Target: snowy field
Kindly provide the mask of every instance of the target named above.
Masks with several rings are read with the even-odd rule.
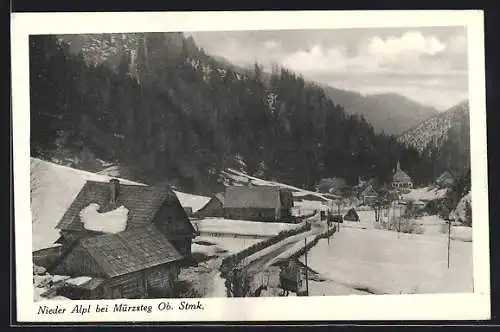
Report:
[[[378,294],[472,292],[472,243],[460,241],[451,240],[450,263],[450,268],[447,267],[447,242],[446,237],[423,235],[406,234],[393,232],[373,229],[342,228],[340,232],[336,233],[330,241],[330,245],[324,240],[320,240],[317,245],[310,250],[308,256],[308,265],[328,281],[310,283],[311,294],[319,295],[333,295],[352,294],[361,292]],[[300,259],[304,262],[304,256]]]
[[[53,246],[54,241],[58,240],[59,232],[55,227],[83,186],[87,180],[96,181],[108,182],[112,177],[79,170],[45,161],[35,158],[31,158],[30,163],[31,205],[32,219],[32,239],[33,251]],[[209,199],[208,197],[192,195],[175,191],[176,194],[183,206],[190,206],[195,211],[203,206]],[[139,183],[124,179],[118,179],[125,184],[129,184],[142,185]]]
[[[301,225],[285,223],[263,222],[227,219],[221,218],[207,218],[205,219],[192,221],[193,225],[202,233],[240,234],[243,235],[252,236],[271,237],[276,235],[282,231],[296,228]]]

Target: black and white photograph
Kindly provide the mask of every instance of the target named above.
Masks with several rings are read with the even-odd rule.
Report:
[[[479,44],[465,21],[448,24],[424,20],[407,26],[392,23],[308,28],[294,27],[231,28],[201,29],[144,30],[75,29],[32,32],[22,41],[25,61],[22,75],[30,82],[23,96],[30,127],[22,124],[24,148],[23,165],[13,171],[24,173],[23,204],[25,220],[16,219],[16,246],[28,251],[32,261],[17,261],[24,266],[24,294],[32,294],[34,317],[46,316],[57,303],[67,303],[68,312],[74,310],[73,300],[89,300],[76,310],[83,318],[91,304],[110,299],[109,311],[130,315],[131,300],[176,300],[176,309],[194,310],[210,306],[209,299],[254,298],[293,301],[292,297],[356,301],[394,296],[447,295],[484,294],[488,279],[488,215],[485,156],[485,131],[484,91],[471,91],[471,43]],[[91,18],[79,16],[82,26]]]

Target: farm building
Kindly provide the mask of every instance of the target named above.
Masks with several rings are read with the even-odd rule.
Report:
[[[453,186],[455,182],[455,177],[449,172],[451,171],[444,171],[435,181],[437,185],[441,188],[447,188]]]
[[[277,221],[291,217],[291,210],[293,206],[293,196],[291,191],[273,186],[235,186],[226,188],[223,205],[224,213],[224,218],[242,220],[267,221]]]
[[[413,182],[410,176],[400,168],[400,164],[398,160],[397,165],[397,166],[392,177],[392,182],[391,184],[392,188],[399,189],[409,189],[413,188]]]
[[[79,279],[85,279],[82,283],[67,284],[59,291],[60,295],[75,299],[105,299],[128,298],[146,298],[150,296],[172,296],[173,288],[179,273],[182,256],[159,230],[154,224],[148,224],[114,234],[106,234],[83,238],[74,243],[61,258],[59,264],[52,270],[53,274],[75,276]]]
[[[197,211],[196,215],[203,218],[208,217],[223,217],[224,213],[223,206],[224,208],[224,193],[218,193],[213,196],[199,211]]]
[[[344,217],[344,220],[349,221],[359,221],[359,217],[357,213],[354,208],[351,208],[346,214]]]
[[[152,224],[171,242],[178,252],[187,258],[191,256],[191,243],[196,234],[194,227],[190,222],[175,193],[169,188],[165,186],[149,186],[122,184],[115,178],[107,182],[87,181],[69,207],[56,227],[60,232],[61,236],[57,241],[64,249],[70,247],[78,240],[107,233],[114,233]]]
[[[193,215],[193,211],[192,207],[183,207],[184,211],[188,217],[192,217]]]
[[[370,184],[363,189],[360,194],[360,199],[362,199],[363,203],[363,205],[368,205],[373,203],[377,200],[378,196],[378,194],[374,189],[372,185]]]

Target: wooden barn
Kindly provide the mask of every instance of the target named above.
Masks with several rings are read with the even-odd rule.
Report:
[[[75,242],[70,249],[66,251],[60,262],[52,272],[53,274],[75,276],[79,279],[83,279],[81,283],[66,284],[59,292],[64,296],[75,299],[105,299],[128,298],[143,298],[173,295],[174,286],[180,270],[180,263],[183,257],[155,225],[149,224],[114,234],[107,234],[83,238]]]
[[[57,241],[65,248],[72,246],[77,240],[104,234],[104,232],[94,231],[84,227],[80,214],[83,209],[93,204],[99,207],[98,214],[104,214],[115,211],[122,207],[128,210],[125,230],[130,230],[135,228],[153,224],[184,257],[189,258],[191,254],[191,243],[196,234],[195,230],[174,192],[168,186],[149,186],[122,184],[115,178],[108,182],[87,181],[70,206],[56,227],[60,230],[61,236]]]
[[[360,199],[362,199],[363,203],[363,205],[369,205],[377,201],[378,197],[378,193],[375,190],[372,185],[369,185],[364,188],[360,194]]]
[[[250,220],[257,221],[278,221],[292,217],[293,197],[292,192],[275,186],[235,186],[226,188],[223,207],[224,209],[224,217],[228,219]]]
[[[201,209],[196,212],[196,216],[203,218],[210,217],[223,217],[224,215],[224,209],[223,211],[224,203],[224,193],[218,193],[213,196]]]
[[[351,208],[346,214],[344,217],[344,220],[349,221],[354,221],[359,222],[359,217],[357,213],[354,208]]]

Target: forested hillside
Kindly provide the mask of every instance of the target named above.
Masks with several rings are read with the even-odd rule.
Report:
[[[459,174],[465,174],[470,167],[470,140],[469,107],[468,102],[464,101],[452,107],[447,111],[430,118],[404,133],[397,139],[402,143],[408,146],[414,147],[429,159],[435,161],[432,166],[434,168],[447,169]]]
[[[270,77],[264,80],[261,68],[256,64],[252,72],[238,72],[208,56],[180,34],[146,33],[106,35],[88,35],[84,41],[80,38],[45,36],[30,36],[31,137],[32,155],[46,159],[62,148],[78,155],[85,146],[98,158],[130,168],[134,180],[150,183],[167,180],[186,190],[207,192],[220,185],[220,171],[227,167],[241,167],[248,173],[310,189],[323,177],[342,177],[352,184],[359,177],[376,177],[383,182],[387,180],[398,159],[419,184],[435,177],[428,170],[429,160],[423,160],[417,150],[398,143],[395,137],[377,134],[364,118],[346,113],[343,108],[327,97],[321,87],[305,82],[300,75],[277,67]],[[72,49],[65,41],[70,41]]]
[[[403,96],[393,93],[376,94],[364,96],[358,93],[350,92],[329,87],[324,87],[326,93],[328,97],[344,106],[347,113],[352,114],[357,114],[365,117],[369,123],[373,125],[375,132],[383,132],[393,135],[398,135],[402,133],[423,121],[439,113],[432,107],[422,105]]]

